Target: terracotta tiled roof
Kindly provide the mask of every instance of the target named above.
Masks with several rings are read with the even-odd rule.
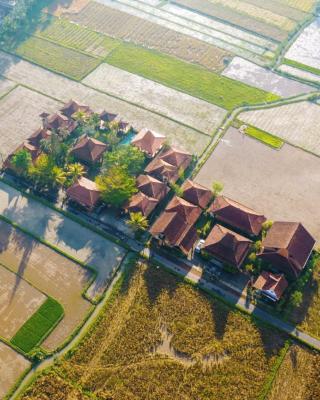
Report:
[[[150,197],[152,197],[159,200],[159,201],[163,199],[167,194],[169,190],[169,189],[166,184],[148,175],[140,175],[137,179],[137,187],[141,192]]]
[[[175,148],[169,148],[169,149],[159,155],[159,158],[168,163],[178,168],[178,169],[182,168],[183,170],[187,169],[190,164],[192,160],[192,156],[191,154],[181,150],[179,150]]]
[[[240,267],[246,256],[250,248],[251,241],[248,239],[220,225],[215,225],[207,238],[203,247],[203,250],[207,252],[220,261],[231,265],[236,267]]]
[[[67,117],[70,118],[77,112],[80,111],[84,112],[88,114],[92,114],[92,112],[89,106],[81,105],[78,103],[72,100],[71,100],[63,106],[60,110],[61,113]]]
[[[224,196],[218,196],[209,208],[209,212],[213,214],[219,222],[225,223],[233,227],[238,229],[243,232],[248,234],[257,236],[261,232],[262,224],[266,221],[266,217],[243,205]]]
[[[288,283],[286,279],[283,274],[275,274],[266,271],[262,271],[262,273],[258,277],[252,286],[256,289],[271,294],[272,298],[274,293],[274,295],[277,300],[279,300],[288,286]]]
[[[105,122],[110,122],[114,121],[117,117],[119,115],[112,113],[110,113],[104,110],[105,111],[102,111],[99,115],[100,119],[104,121]]]
[[[179,197],[175,196],[174,196],[172,200],[170,201],[165,210],[169,212],[176,212],[189,224],[194,224],[200,216],[202,212],[201,208]]]
[[[92,209],[96,204],[100,198],[100,192],[96,184],[92,181],[84,177],[82,177],[75,182],[72,186],[67,189],[67,194],[69,198],[83,206],[87,208]]]
[[[158,204],[159,200],[147,196],[141,192],[136,193],[138,194],[133,195],[129,203],[125,206],[125,210],[128,212],[140,212],[146,217],[150,215],[150,214]]]
[[[212,192],[208,189],[203,186],[196,183],[190,180],[186,180],[182,187],[183,193],[183,198],[192,203],[201,207],[202,208],[206,208],[212,198]]]
[[[171,183],[175,183],[179,178],[179,173],[177,167],[174,166],[156,157],[155,159],[150,162],[147,166],[144,171],[149,174],[157,178]]]
[[[164,135],[154,132],[148,129],[144,128],[135,136],[131,142],[131,144],[135,146],[145,153],[149,155],[150,157],[154,157],[159,150],[160,150],[164,143],[166,139]]]
[[[262,242],[262,250],[259,256],[266,261],[270,263],[278,270],[292,277],[297,277],[305,266],[311,253],[315,243],[314,239],[301,223],[291,222],[275,222],[267,233],[266,237]]]
[[[50,115],[47,119],[46,124],[46,128],[49,129],[53,130],[58,131],[61,129],[65,129],[70,133],[72,133],[75,129],[77,127],[77,123],[75,121],[69,120],[66,116],[55,113],[55,114]]]
[[[121,120],[118,121],[119,126],[119,130],[125,133],[129,132],[132,128],[132,125],[129,123],[125,121]]]
[[[74,147],[71,152],[78,159],[89,163],[93,163],[98,161],[107,148],[106,144],[95,139],[87,136],[83,136]]]
[[[28,138],[28,142],[34,146],[39,148],[41,140],[49,138],[51,136],[51,132],[48,130],[41,128],[36,131]]]

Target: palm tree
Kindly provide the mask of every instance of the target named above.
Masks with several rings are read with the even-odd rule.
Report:
[[[64,169],[59,168],[58,166],[54,166],[52,170],[52,176],[53,174],[54,181],[53,183],[58,186],[62,186],[65,184],[66,180],[67,179],[66,174],[63,170]]]
[[[146,217],[140,212],[130,212],[130,218],[127,222],[127,223],[132,229],[135,233],[142,232],[140,231],[145,231],[148,227],[148,221]]]
[[[67,166],[67,175],[70,179],[72,184],[73,183],[77,180],[77,179],[85,174],[85,169],[83,165],[79,163],[72,163]]]
[[[78,125],[82,125],[87,121],[88,117],[87,114],[83,111],[80,110],[78,111],[73,114],[73,118],[80,124]]]

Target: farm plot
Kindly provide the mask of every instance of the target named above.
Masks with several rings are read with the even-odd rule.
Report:
[[[25,41],[15,50],[16,54],[27,60],[35,63],[55,72],[57,72],[77,80],[81,80],[83,78],[100,64],[100,60],[85,54],[55,44],[37,37],[32,37]]]
[[[92,278],[92,274],[82,268],[78,265],[19,231],[13,228],[2,220],[0,223],[0,244],[2,250],[0,254],[0,262],[6,265],[17,276],[15,284],[17,289],[22,290],[24,284],[21,276],[41,291],[58,300],[64,308],[65,315],[63,319],[43,343],[43,345],[46,349],[53,350],[69,337],[79,324],[83,321],[90,309],[90,303],[82,297],[82,293],[86,288]],[[32,215],[37,215],[37,221],[40,226],[41,216],[34,211]],[[23,311],[23,307],[20,311],[16,310],[18,317]]]
[[[210,140],[208,136],[149,111],[102,93],[76,82],[72,81],[12,56],[0,52],[0,73],[15,82],[23,84],[47,95],[66,102],[71,98],[75,100],[88,105],[93,109],[99,112],[105,109],[116,114],[120,114],[122,118],[130,122],[138,130],[144,127],[160,132],[166,135],[169,142],[173,145],[191,152],[192,154],[200,155],[208,144]],[[43,101],[41,109],[37,115],[44,110],[47,110],[45,101]],[[13,136],[20,143],[26,136],[20,139],[16,138],[18,135],[15,129]],[[37,124],[35,128],[39,127],[39,119],[34,117],[32,123]],[[7,115],[5,114],[0,122],[4,129],[2,122],[6,120]],[[21,114],[21,122],[25,118],[24,114]],[[17,126],[17,122],[11,126]],[[19,129],[18,134],[23,133]]]
[[[247,123],[281,138],[286,141],[316,154],[320,156],[320,137],[319,133],[320,115],[320,106],[309,102],[301,102],[268,109],[245,112],[239,115],[239,119]]]
[[[103,58],[107,56],[112,50],[120,44],[120,42],[107,36],[95,32],[76,24],[72,23],[65,19],[53,19],[47,27],[37,30],[36,35],[42,38],[48,39],[64,46],[84,51],[95,56]]]
[[[9,341],[17,331],[46,300],[46,296],[28,283],[22,278],[1,265],[0,266],[0,296],[1,300],[0,309],[0,336]]]
[[[281,3],[286,4],[291,7],[301,10],[305,12],[312,12],[317,2],[314,0],[277,0]]]
[[[319,354],[306,348],[293,345],[289,350],[278,372],[267,400],[289,400],[293,399],[298,400],[308,400],[320,398],[319,369],[320,358]]]
[[[54,112],[59,108],[60,103],[54,100],[24,87],[19,86],[0,100],[0,143],[1,153],[4,159],[13,151],[29,136],[39,127],[40,121],[39,114],[45,110],[48,112]]]
[[[130,42],[168,54],[172,55],[183,60],[201,65],[212,70],[220,70],[225,66],[223,62],[225,58],[229,58],[232,54],[209,44],[151,22],[105,6],[95,2],[91,2],[77,15],[65,16],[70,20],[81,25],[115,38]]]
[[[54,383],[60,380],[61,384],[54,393],[61,394],[61,389],[68,382],[77,382],[77,389],[92,397],[105,398],[152,400],[170,400],[179,398],[184,400],[213,399],[223,398],[235,400],[256,400],[259,396],[265,381],[284,342],[284,337],[271,329],[254,325],[249,319],[184,283],[177,278],[161,269],[139,264],[133,268],[115,294],[112,302],[105,310],[96,326],[71,355],[50,373],[39,378],[22,397],[23,400],[37,399],[43,389],[58,386]]]
[[[286,59],[296,62],[296,66],[299,68],[308,70],[308,67],[311,67],[310,72],[312,73],[314,69],[319,71],[318,74],[320,74],[320,46],[319,47],[320,39],[320,16],[318,18],[307,27],[306,27],[286,53],[284,63],[286,63]],[[295,66],[294,64],[291,66]]]
[[[226,113],[224,109],[164,86],[155,82],[127,72],[107,64],[101,64],[98,68],[82,81],[87,85],[134,103],[166,116],[177,121],[197,129],[207,134],[211,134],[214,128],[220,124]]]
[[[241,58],[235,57],[229,65],[223,72],[222,75],[242,82],[278,95],[282,97],[290,97],[317,90],[315,88],[284,77]]]
[[[6,79],[2,77],[0,77],[0,98],[2,98],[4,96],[16,86],[17,85],[13,82]]]
[[[278,69],[282,72],[286,73],[294,77],[300,78],[308,81],[316,83],[320,83],[320,75],[315,74],[301,69],[290,66],[286,64],[282,64]]]
[[[3,399],[7,392],[13,387],[15,383],[24,372],[31,366],[30,362],[21,355],[4,343],[0,341],[0,398]]]
[[[289,2],[285,0],[281,2],[277,0],[268,0],[267,2],[263,0],[245,0],[245,2],[256,6],[262,9],[265,9],[272,12],[289,18],[298,22],[302,21],[307,18],[308,14],[307,13],[312,10],[307,8],[305,12],[301,9],[294,8],[288,4]],[[314,0],[312,0],[309,2],[313,8]],[[304,1],[298,1],[297,4],[302,3]],[[308,1],[304,2],[307,4]]]
[[[320,218],[320,212],[317,206],[320,195],[320,158],[295,147],[285,144],[278,151],[255,139],[241,133],[236,128],[230,128],[199,172],[195,179],[199,183],[211,188],[212,181],[221,181],[224,185],[224,194],[239,202],[265,214],[270,220],[300,221],[307,227],[320,245],[320,226],[318,222]]]

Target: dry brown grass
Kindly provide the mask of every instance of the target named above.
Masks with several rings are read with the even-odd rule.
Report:
[[[75,394],[79,387],[95,395],[97,399],[131,400],[170,400],[174,399],[189,400],[211,399],[256,400],[259,396],[268,374],[283,343],[283,339],[279,334],[264,327],[258,327],[241,314],[230,309],[164,271],[150,266],[138,265],[129,281],[121,287],[111,306],[107,309],[94,329],[68,359],[62,362],[58,369],[58,373],[70,382],[76,383]],[[160,327],[165,325],[172,336],[171,344],[180,357],[159,355],[154,350],[161,341]],[[224,354],[220,361],[209,367],[204,368],[201,360],[203,356]],[[31,394],[23,400],[37,399],[37,382],[33,387]],[[182,360],[183,356],[196,361],[188,367]],[[46,377],[46,385],[50,385],[51,376]]]

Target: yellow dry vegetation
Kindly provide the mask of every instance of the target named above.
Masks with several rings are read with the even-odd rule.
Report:
[[[253,18],[263,21],[267,23],[275,26],[286,31],[290,31],[295,28],[296,22],[286,17],[277,14],[265,9],[256,6],[245,2],[241,0],[210,0],[212,3],[222,5],[230,8],[244,14],[248,15]]]
[[[294,345],[289,350],[279,370],[270,393],[266,400],[315,400],[320,398],[320,373],[319,369],[320,359],[320,354],[310,350]]]
[[[316,1],[317,0],[277,0],[280,1],[282,3],[294,8],[301,10],[305,12],[312,12],[314,7],[315,7]]]
[[[78,390],[100,400],[112,399],[123,400],[173,400],[198,400],[211,399],[254,400],[258,399],[278,354],[284,343],[284,337],[268,328],[256,326],[250,319],[220,303],[160,268],[138,263],[118,291],[94,328],[68,358],[58,364],[53,372],[45,377],[40,377],[42,386],[48,387],[54,375],[54,382],[61,378],[65,384],[75,383],[74,392],[70,392],[67,399],[77,398]],[[34,400],[39,398],[37,380],[22,400]],[[168,346],[168,353],[159,352],[159,346],[164,343],[163,328],[169,333],[171,342]],[[212,359],[210,365],[205,361]]]

